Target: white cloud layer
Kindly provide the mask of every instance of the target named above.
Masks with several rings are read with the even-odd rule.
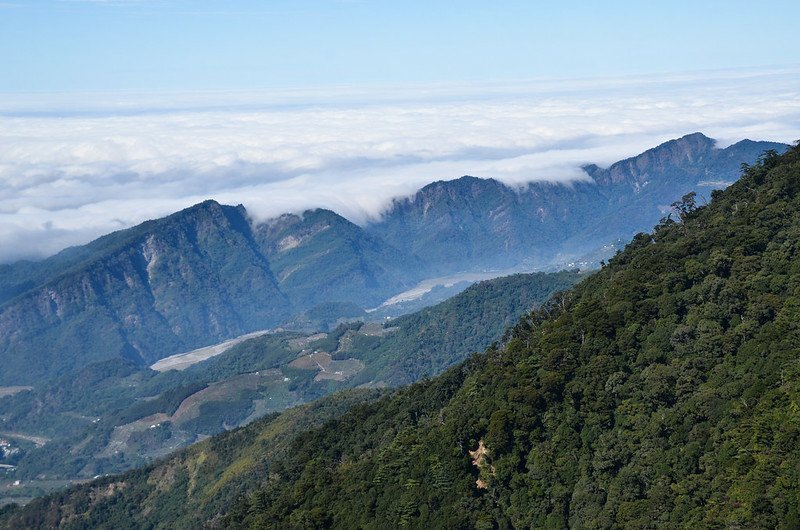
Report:
[[[379,216],[393,197],[410,193],[430,181],[469,175],[497,178],[508,183],[585,178],[579,167],[585,163],[607,164],[684,134],[701,131],[727,145],[744,138],[790,142],[800,138],[800,69],[722,72],[667,77],[549,81],[464,87],[431,86],[396,89],[180,94],[69,94],[5,95],[0,103],[0,262],[51,254],[69,245],[84,243],[104,233],[176,211],[207,198],[234,204],[242,202],[257,219],[311,207],[328,207],[361,224]]]

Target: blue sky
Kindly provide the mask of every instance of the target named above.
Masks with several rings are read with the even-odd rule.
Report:
[[[795,21],[800,20],[800,1],[710,1],[507,1],[269,0],[0,0],[0,88],[0,92],[87,90],[197,90],[443,82],[480,82],[538,78],[632,75],[796,64],[800,40]]]

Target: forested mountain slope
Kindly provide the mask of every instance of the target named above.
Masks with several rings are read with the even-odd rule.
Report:
[[[563,271],[556,273],[517,274],[480,282],[444,302],[387,322],[386,326],[393,331],[380,338],[358,341],[354,346],[355,355],[366,362],[366,369],[355,377],[354,383],[381,381],[396,386],[415,382],[422,378],[435,376],[451,366],[466,359],[472,353],[483,350],[503,336],[504,331],[531,310],[540,306],[556,293],[570,288],[588,274],[575,271]]]
[[[640,235],[604,269],[515,328],[506,347],[489,350],[458,369],[464,379],[458,385],[444,386],[445,378],[421,385],[417,399],[388,398],[302,436],[287,459],[272,468],[274,478],[234,507],[223,525],[278,527],[552,527],[606,528],[681,527],[796,528],[800,523],[800,360],[800,151],[796,147],[784,156],[767,156],[726,191],[716,193],[712,204],[694,211],[685,202],[681,223],[663,223],[653,235]]]
[[[653,235],[641,234],[603,269],[516,326],[502,347],[491,348],[441,376],[364,406],[299,437],[279,460],[270,463],[261,475],[261,487],[238,499],[224,517],[207,520],[211,526],[284,528],[331,527],[619,528],[678,527],[794,528],[800,526],[800,323],[800,149],[794,148],[783,156],[767,155],[728,190],[715,193],[712,204],[695,210],[689,199],[681,205],[681,222],[663,222]],[[157,466],[143,474],[109,477],[5,515],[6,526],[35,526],[47,521],[75,527],[126,525],[177,527],[188,524],[185,518],[150,520],[140,490],[145,483],[165,485],[157,501],[180,511],[184,496],[171,497],[170,483],[192,483],[189,473],[167,474]],[[215,468],[220,477],[237,474],[237,465]],[[238,443],[252,445],[256,433]]]
[[[586,275],[572,272],[522,274],[480,282],[437,306],[388,322],[386,326],[376,323],[351,322],[326,333],[274,333],[247,340],[216,356],[180,371],[159,372],[117,359],[94,363],[50,380],[36,388],[0,398],[0,430],[50,440],[40,447],[20,447],[10,459],[0,453],[0,464],[16,465],[16,469],[0,476],[0,502],[44,494],[49,480],[84,480],[96,475],[122,472],[168,454],[201,438],[228,430],[273,412],[278,412],[340,390],[362,386],[395,386],[434,376],[499,339],[508,325],[517,321],[524,314],[545,302],[553,293],[567,289]],[[23,488],[5,488],[15,480],[22,480]]]

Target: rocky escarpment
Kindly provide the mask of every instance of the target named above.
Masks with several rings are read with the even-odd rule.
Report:
[[[166,218],[107,236],[95,258],[64,272],[59,276],[5,304],[0,311],[0,360],[5,368],[0,376],[0,384],[31,382],[43,374],[57,374],[94,360],[122,356],[144,364],[176,352],[279,323],[288,313],[287,300],[278,288],[266,260],[253,240],[243,210],[208,201]]]

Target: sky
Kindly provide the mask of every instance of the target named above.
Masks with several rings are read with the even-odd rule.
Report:
[[[791,142],[800,139],[800,63],[793,52],[800,46],[799,1],[502,1],[274,0],[0,0],[0,262],[47,256],[63,248],[211,198],[231,204],[244,203],[256,220],[309,207],[327,206],[362,224],[378,217],[394,197],[409,194],[426,183],[470,174],[520,184],[534,180],[569,181],[586,177],[579,168],[586,163],[608,164],[684,134],[701,130],[724,145],[746,138]]]
[[[795,23],[800,15],[800,4],[793,0],[672,0],[668,1],[614,0],[505,1],[387,0],[0,0],[0,68],[7,73],[0,80],[0,91],[123,90],[188,90],[229,89],[468,81],[479,82],[540,77],[588,77],[779,65],[797,61],[793,54],[799,42]]]

